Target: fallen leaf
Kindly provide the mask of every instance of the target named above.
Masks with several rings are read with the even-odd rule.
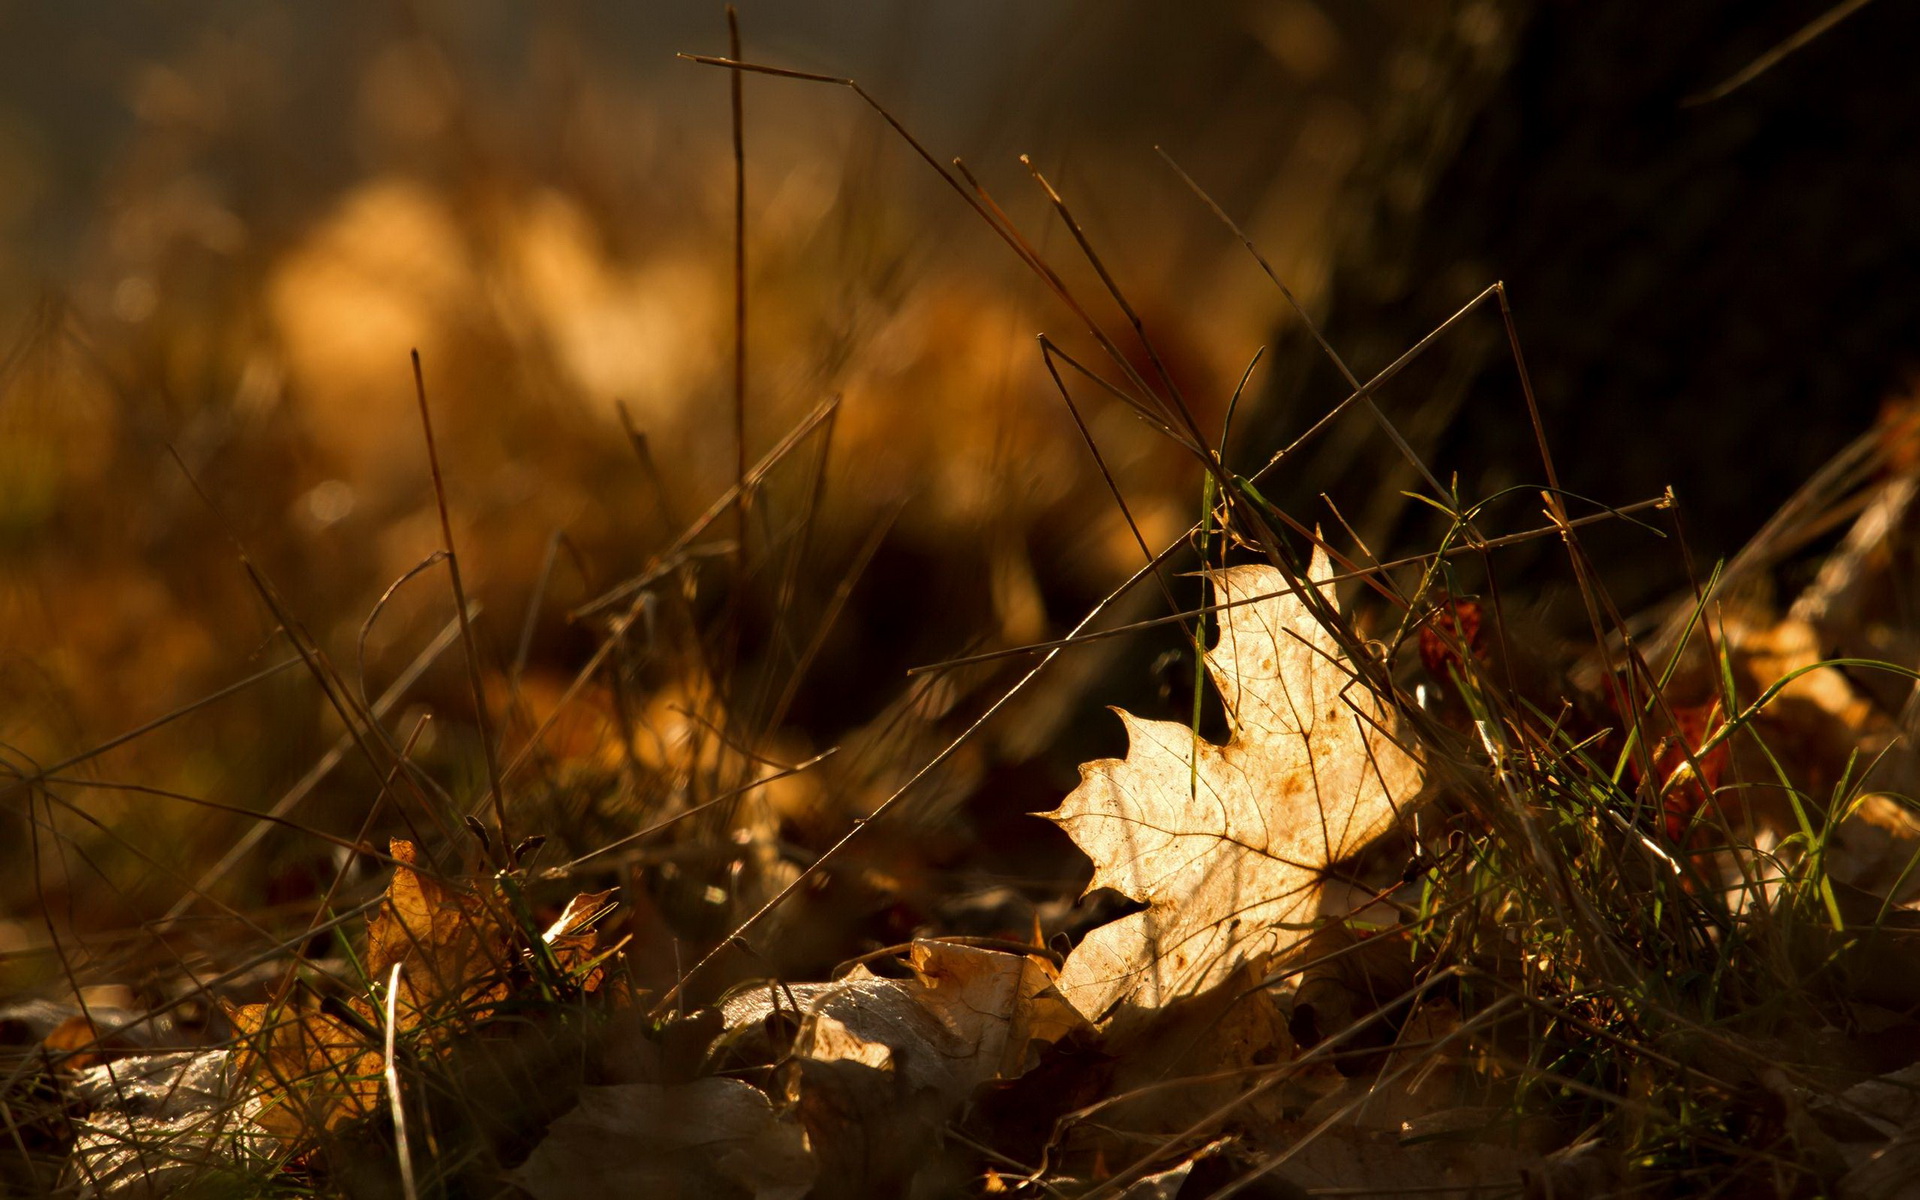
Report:
[[[1815,793],[1846,773],[1846,764],[1857,752],[1862,762],[1873,763],[1896,737],[1893,724],[1840,668],[1826,664],[1819,632],[1806,622],[1790,618],[1768,625],[1728,622],[1724,636],[1731,646],[1743,694],[1758,695],[1778,683],[1784,684],[1758,720],[1769,746],[1782,762],[1792,763],[1804,772],[1799,786]],[[1756,771],[1749,772],[1758,778],[1769,778]]]
[[[1894,905],[1909,905],[1920,893],[1920,821],[1908,805],[1891,796],[1872,792],[1852,804],[1832,830],[1826,862],[1828,872],[1836,879],[1879,897],[1890,898]]]
[[[385,903],[370,920],[365,965],[369,979],[384,982],[394,964],[403,965],[397,1025],[404,1030],[419,1025],[427,1015],[457,1007],[468,1020],[482,1020],[507,993],[503,970],[512,960],[507,954],[508,932],[496,915],[504,904],[458,893],[417,869],[418,851],[410,841],[394,839],[389,850],[396,864]]]
[[[1296,1046],[1275,990],[1262,986],[1262,970],[1247,962],[1224,985],[1178,1001],[1105,1037],[1104,1048],[1118,1060],[1111,1071],[1110,1099],[1089,1122],[1076,1122],[1074,1146],[1110,1146],[1124,1159],[1126,1146],[1181,1132],[1206,1115],[1240,1101],[1234,1120],[1258,1123],[1279,1118],[1284,1108],[1275,1090],[1246,1099],[1246,1092],[1296,1056]]]
[[[763,1092],[737,1079],[714,1077],[676,1085],[639,1083],[583,1088],[578,1107],[556,1121],[525,1163],[512,1174],[513,1182],[540,1200],[593,1200],[621,1196],[676,1198],[751,1196],[755,1200],[799,1200],[812,1189],[818,1170],[800,1124],[776,1110]]]
[[[974,1046],[973,1061],[985,1079],[1016,1077],[1030,1065],[1038,1047],[1054,1042],[1084,1025],[1080,1017],[1055,990],[1052,969],[1040,959],[941,941],[915,941],[908,955],[920,986],[919,999],[950,1031]]]
[[[376,1112],[382,1097],[382,1054],[361,1030],[318,1009],[301,1009],[286,1005],[251,1004],[229,1014],[243,1041],[242,1072],[252,1079],[262,1104],[252,1120],[290,1147],[320,1133]]]
[[[1018,1076],[1036,1060],[1039,1050],[1085,1024],[1056,991],[1050,969],[1036,958],[930,939],[914,943],[908,955],[916,977],[908,980],[887,979],[860,967],[834,983],[775,986],[741,992],[722,1005],[728,1029],[737,1029],[798,1006],[805,1023],[797,1052],[816,1061],[851,1061],[897,1071],[908,1090],[933,1092],[945,1103],[958,1104],[983,1082]]]
[[[363,962],[369,980],[383,988],[395,964],[402,967],[394,1020],[398,1033],[415,1035],[415,1048],[447,1049],[456,1030],[487,1020],[510,995],[513,966],[529,954],[528,935],[502,916],[507,903],[494,884],[485,895],[460,893],[420,871],[416,846],[397,838],[389,844],[396,867],[384,902],[369,922]],[[241,1069],[264,1103],[256,1122],[290,1147],[379,1110],[382,1095],[384,994],[377,990],[345,1001],[357,1024],[316,1009],[258,1003],[228,1012],[242,1040]],[[555,965],[576,977],[583,991],[595,991],[602,979],[591,926],[611,908],[610,892],[577,895],[540,938]]]
[[[260,1102],[235,1103],[235,1055],[223,1050],[135,1055],[79,1072],[72,1080],[73,1095],[85,1104],[86,1116],[76,1121],[65,1181],[79,1194],[116,1200],[137,1200],[207,1192],[208,1180],[224,1171],[268,1171],[278,1142],[251,1119]]]
[[[1051,966],[1032,957],[940,941],[922,941],[910,950],[913,979],[885,979],[860,966],[833,984],[772,984],[738,992],[720,1005],[728,1031],[738,1038],[797,1023],[790,1053],[777,1051],[795,1065],[788,1092],[823,1172],[815,1200],[905,1194],[916,1179],[944,1195],[927,1177],[949,1165],[926,1148],[942,1141],[941,1129],[986,1084],[1022,1075],[1054,1041],[1087,1026],[1053,987]]]
[[[1402,747],[1397,718],[1350,676],[1334,636],[1288,590],[1282,574],[1268,566],[1243,566],[1212,574],[1217,599],[1224,604],[1219,639],[1206,660],[1224,702],[1234,737],[1214,747],[1181,723],[1144,720],[1118,710],[1129,736],[1129,756],[1083,765],[1081,783],[1051,816],[1095,862],[1091,888],[1113,888],[1149,907],[1093,931],[1067,958],[1058,989],[1088,1019],[1102,1020],[1123,1005],[1152,1010],[1221,982],[1242,962],[1279,954],[1300,940],[1312,919],[1324,870],[1387,831],[1421,786],[1421,767]],[[1323,552],[1314,557],[1309,576],[1331,603],[1330,565]]]
[[[99,1028],[89,1015],[77,1014],[66,1019],[43,1039],[41,1047],[58,1070],[72,1072],[84,1070],[104,1060],[107,1054],[128,1048],[124,1041],[102,1039]]]
[[[575,977],[581,991],[596,992],[604,978],[604,969],[596,963],[598,938],[592,927],[614,907],[613,895],[617,888],[595,893],[583,893],[575,896],[555,921],[542,933],[542,940],[556,965],[563,971]]]

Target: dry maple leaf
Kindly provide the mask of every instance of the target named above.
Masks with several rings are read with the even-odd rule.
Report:
[[[1277,569],[1243,565],[1210,575],[1223,610],[1219,640],[1206,659],[1225,706],[1234,737],[1214,747],[1181,723],[1143,720],[1116,709],[1129,732],[1129,757],[1085,763],[1080,784],[1051,815],[1095,862],[1091,888],[1113,888],[1149,907],[1093,931],[1068,957],[1057,987],[1088,1018],[1101,1021],[1123,1004],[1151,1010],[1221,982],[1241,963],[1285,950],[1304,936],[1327,864],[1346,858],[1388,829],[1421,786],[1421,766],[1401,748],[1397,719],[1344,667],[1337,641],[1293,594]],[[1308,574],[1331,602],[1330,564],[1317,552]]]

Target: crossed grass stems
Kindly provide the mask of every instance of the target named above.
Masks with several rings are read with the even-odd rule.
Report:
[[[1359,932],[1401,940],[1419,969],[1414,986],[1288,1062],[1246,1071],[1251,1088],[1081,1194],[1107,1197],[1217,1138],[1252,1100],[1442,994],[1459,1006],[1462,1024],[1424,1049],[1473,1061],[1514,1118],[1543,1111],[1666,1183],[1806,1182],[1802,1151],[1784,1131],[1760,1146],[1742,1138],[1740,1106],[1760,1076],[1817,1094],[1823,1081],[1762,1054],[1747,1039],[1817,1015],[1832,993],[1830,973],[1801,970],[1807,931],[1849,933],[1823,867],[1830,833],[1861,796],[1865,771],[1851,768],[1823,804],[1796,788],[1753,720],[1802,669],[1742,703],[1715,603],[1735,585],[1819,536],[1891,446],[1865,437],[1806,485],[1738,558],[1698,578],[1671,493],[1614,508],[1561,489],[1504,285],[1492,283],[1370,380],[1359,381],[1253,242],[1170,157],[1166,162],[1245,247],[1350,387],[1347,396],[1252,473],[1235,473],[1224,456],[1234,410],[1260,356],[1247,364],[1217,441],[1201,430],[1141,319],[1058,189],[1022,158],[1126,327],[1113,331],[1025,236],[963,162],[942,163],[857,81],[741,61],[732,21],[731,57],[684,56],[732,72],[736,177],[734,420],[737,479],[635,575],[570,614],[603,623],[602,642],[546,717],[534,726],[519,692],[531,638],[524,633],[509,674],[509,714],[531,732],[516,757],[501,764],[482,693],[472,605],[461,586],[421,364],[413,363],[444,543],[381,598],[444,561],[457,614],[377,701],[337,669],[236,536],[235,553],[296,655],[70,759],[44,768],[14,760],[0,796],[26,806],[48,947],[77,996],[83,968],[46,908],[41,837],[117,888],[55,816],[80,821],[182,888],[166,919],[79,948],[96,971],[103,948],[150,938],[197,988],[64,1054],[92,1052],[270,963],[285,962],[275,1001],[294,1005],[328,969],[296,950],[365,916],[381,899],[335,911],[345,866],[301,932],[287,939],[212,894],[212,883],[277,825],[383,861],[366,837],[384,805],[421,841],[461,847],[455,868],[416,867],[448,888],[490,904],[497,893],[461,884],[480,856],[501,880],[525,879],[534,841],[516,842],[507,822],[506,787],[545,756],[541,743],[593,679],[627,659],[707,558],[731,558],[738,580],[775,569],[782,596],[796,588],[821,492],[839,400],[824,400],[754,465],[747,465],[742,79],[745,74],[850,88],[985,224],[1089,335],[1104,366],[1091,366],[1042,334],[1041,358],[1140,550],[1144,564],[1056,640],[971,654],[910,671],[909,700],[949,673],[1028,656],[1034,663],[890,795],[689,967],[651,1009],[657,1021],[685,1010],[691,985],[721,956],[752,950],[751,934],[876,823],[908,805],[919,786],[1069,649],[1166,625],[1187,627],[1197,659],[1215,603],[1188,609],[1176,601],[1169,567],[1190,552],[1204,568],[1235,551],[1263,557],[1340,644],[1351,683],[1393,705],[1434,780],[1444,840],[1418,836],[1404,882],[1373,897],[1400,910],[1400,923]],[[1505,493],[1470,505],[1440,480],[1375,403],[1375,394],[1450,330],[1488,307],[1497,307],[1545,477],[1543,526],[1496,535],[1481,529],[1482,513]],[[135,739],[296,667],[304,667],[345,727],[337,743],[267,812],[69,772]],[[1507,637],[1491,552],[1549,536],[1563,541],[1615,713],[1625,714],[1617,748],[1576,734],[1481,660],[1435,617],[1441,597],[1461,594],[1457,559],[1478,561],[1496,638]],[[1353,558],[1262,496],[1260,483],[1341,418],[1370,420],[1426,485],[1410,498],[1441,512],[1449,527],[1434,552],[1380,562],[1327,500],[1360,556]],[[698,725],[679,812],[535,877],[559,878],[608,865],[595,860],[695,817],[717,830],[745,792],[822,761],[769,765],[749,748],[774,728],[898,510],[882,518],[856,553],[779,693],[720,697],[721,724]],[[1205,475],[1200,519],[1157,551],[1146,542],[1061,370],[1147,421],[1193,457]],[[464,804],[412,760],[426,717],[397,740],[384,721],[411,685],[456,639],[462,642],[488,771],[479,800]],[[100,822],[61,789],[129,790],[258,821],[212,870],[190,880]],[[1662,513],[1687,569],[1692,595],[1650,631],[1618,612],[1579,539],[1584,527]],[[1686,850],[1659,839],[1666,790],[1703,775],[1699,759],[1738,736],[1772,763],[1801,827],[1774,847],[1758,846],[1733,817],[1739,784],[1719,789],[1692,815]],[[1714,664],[1723,719],[1678,772],[1656,773],[1651,730],[1678,727],[1668,688],[1685,652],[1698,646]],[[468,1103],[418,1044],[429,1028],[398,1030],[386,1004],[381,1081],[402,1144],[410,1112]],[[1471,735],[1438,720],[1393,678],[1399,650],[1425,627],[1449,644]],[[331,836],[291,814],[350,755],[364,759],[382,782],[355,838]],[[203,903],[260,937],[268,949],[204,980],[164,935]],[[1303,586],[1303,551],[1324,549],[1342,581],[1362,583],[1393,620],[1390,635],[1369,640],[1317,587]],[[20,1064],[0,1088],[8,1139],[31,1164],[25,1131],[66,1111],[23,1087],[49,1061]],[[806,446],[814,449],[801,512],[776,532],[762,485]],[[975,1146],[1000,1176],[1039,1194],[1064,1194],[1052,1162],[1020,1163]],[[1169,607],[1160,617],[1102,623],[1150,577]],[[1226,1194],[1281,1166],[1346,1114],[1344,1109],[1250,1170]],[[365,979],[350,952],[334,989],[390,999],[397,981]],[[1325,966],[1352,947],[1276,965],[1264,988]],[[524,904],[494,914],[537,956],[540,937]],[[569,979],[544,977],[531,1009],[576,1003]],[[1052,1149],[1131,1092],[1061,1118]],[[554,535],[525,622],[530,632],[564,538]],[[706,676],[723,687],[737,635],[725,633]],[[626,424],[639,464],[658,482],[645,434]],[[1375,1081],[1384,1090],[1434,1058],[1413,1058]],[[428,1182],[458,1172],[429,1141]],[[404,1155],[405,1192],[416,1194],[415,1154]],[[629,712],[616,704],[622,744],[633,745]],[[715,743],[715,765],[702,771],[704,738]],[[757,559],[749,542],[754,520],[765,536]],[[657,509],[670,522],[674,506],[662,487]],[[534,1019],[499,1004],[495,1019]],[[732,516],[733,540],[710,538]],[[1850,664],[1916,676],[1888,663]],[[1710,1045],[1704,1058],[1672,1046]]]

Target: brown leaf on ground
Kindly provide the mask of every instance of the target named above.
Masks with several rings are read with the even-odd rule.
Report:
[[[365,961],[368,978],[383,984],[395,964],[403,965],[397,1022],[402,1029],[412,1028],[430,1014],[456,1009],[469,1020],[482,1020],[507,993],[504,971],[510,962],[508,933],[499,916],[505,903],[493,896],[493,903],[454,891],[417,869],[418,853],[412,842],[396,839],[389,846],[396,864],[386,901],[370,921]]]
[[[617,889],[608,889],[597,893],[582,893],[573,897],[561,914],[542,934],[542,939],[557,966],[576,980],[581,990],[591,993],[598,990],[604,978],[604,968],[596,963],[598,937],[592,927],[614,907],[613,897]]]
[[[1835,879],[1879,898],[1890,898],[1892,905],[1908,905],[1920,896],[1920,820],[1908,803],[1887,794],[1871,793],[1852,803],[1832,831],[1826,863],[1829,873]]]
[[[1840,776],[1848,760],[1857,752],[1870,763],[1896,736],[1892,723],[1840,668],[1824,664],[1824,648],[1817,630],[1805,622],[1790,618],[1763,626],[1729,621],[1726,631],[1741,680],[1743,700],[1749,690],[1756,697],[1777,684],[1783,685],[1758,719],[1769,746],[1780,759],[1809,773],[1799,784],[1806,791],[1819,792]],[[1755,769],[1749,773],[1759,778],[1771,778]]]
[[[927,1148],[941,1138],[940,1131],[985,1085],[1023,1075],[1054,1043],[1087,1026],[1053,987],[1052,968],[1036,958],[941,941],[916,942],[908,956],[916,975],[910,979],[883,978],[860,966],[833,983],[770,984],[737,992],[720,1005],[731,1039],[747,1039],[772,1028],[796,1028],[792,1043],[777,1037],[770,1049],[795,1067],[787,1091],[822,1168],[816,1200],[899,1194],[931,1164]]]
[[[1050,967],[1036,958],[941,941],[920,941],[908,952],[915,979],[887,979],[859,967],[835,983],[776,986],[739,993],[722,1007],[729,1029],[738,1029],[799,1005],[805,1024],[797,1051],[815,1061],[853,1061],[891,1072],[904,1090],[933,1092],[945,1104],[959,1104],[980,1084],[1021,1074],[1036,1061],[1041,1049],[1085,1024],[1057,992]]]
[[[402,966],[394,1019],[398,1032],[431,1034],[421,1039],[444,1049],[453,1028],[486,1020],[510,994],[509,967],[526,955],[525,936],[504,918],[505,900],[496,890],[484,898],[457,892],[417,869],[418,852],[411,842],[394,840],[390,848],[397,865],[384,902],[369,923],[363,963],[373,990],[346,1003],[365,1024],[359,1026],[316,1009],[257,1004],[229,1012],[244,1046],[241,1068],[266,1102],[256,1121],[290,1146],[375,1111],[382,1094],[384,989],[394,964]],[[554,963],[590,992],[603,982],[591,926],[611,908],[612,891],[577,895],[541,937]]]
[[[1127,1148],[1184,1130],[1203,1117],[1233,1103],[1296,1057],[1296,1046],[1275,990],[1262,986],[1261,969],[1248,962],[1222,986],[1176,1002],[1107,1039],[1104,1047],[1116,1057],[1108,1103],[1074,1129],[1074,1147],[1109,1147],[1116,1162],[1132,1157]],[[1280,1090],[1271,1090],[1242,1102],[1233,1121],[1259,1123],[1279,1119],[1284,1109]]]
[[[1422,785],[1421,765],[1405,751],[1397,717],[1350,676],[1337,641],[1294,594],[1274,568],[1246,565],[1212,575],[1222,614],[1219,640],[1206,659],[1225,704],[1234,737],[1223,747],[1205,743],[1182,723],[1143,720],[1121,711],[1130,739],[1130,756],[1083,765],[1081,783],[1051,815],[1095,862],[1091,888],[1108,887],[1148,904],[1147,909],[1095,930],[1069,955],[1059,989],[1089,1019],[1102,1020],[1124,1005],[1151,1010],[1219,983],[1241,963],[1278,954],[1299,941],[1315,911],[1326,866],[1351,855],[1389,829]],[[1324,554],[1316,554],[1309,573],[1331,603],[1330,566]]]
[[[582,1089],[578,1107],[555,1122],[523,1166],[514,1173],[514,1182],[539,1200],[591,1200],[623,1196],[673,1198],[741,1197],[756,1200],[799,1200],[813,1188],[818,1169],[801,1126],[790,1115],[777,1112],[765,1094],[744,1082],[715,1076],[677,1085],[636,1083]]]
[[[85,1070],[107,1059],[109,1055],[130,1049],[131,1045],[126,1038],[103,1039],[99,1028],[89,1014],[76,1014],[67,1018],[46,1035],[40,1046],[59,1070],[73,1072]]]
[[[919,1001],[948,1029],[974,1045],[973,1061],[984,1078],[1012,1078],[1031,1065],[1039,1047],[1057,1041],[1085,1024],[1055,989],[1054,972],[1044,960],[940,941],[921,941],[914,943],[908,958],[917,976]]]
[[[318,1009],[301,1009],[286,1005],[252,1004],[229,1013],[245,1047],[242,1070],[252,1078],[263,1103],[251,1119],[290,1148],[341,1124],[376,1112],[383,1089],[381,1053],[361,1030]]]

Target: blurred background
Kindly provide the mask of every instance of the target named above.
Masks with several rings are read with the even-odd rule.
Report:
[[[23,989],[72,973],[154,988],[302,929],[335,881],[380,875],[341,843],[448,826],[487,786],[445,571],[412,572],[442,545],[407,353],[420,352],[516,835],[545,834],[550,867],[679,813],[696,818],[599,865],[627,885],[636,960],[670,983],[672,948],[721,935],[942,747],[1018,675],[1006,662],[908,678],[910,666],[1056,637],[1200,513],[1200,471],[1177,447],[1087,383],[1072,381],[1098,463],[1042,364],[1038,333],[1090,362],[1092,339],[964,202],[846,88],[757,75],[744,77],[748,346],[744,449],[734,439],[733,170],[727,71],[675,57],[727,51],[724,11],[709,3],[136,3],[0,8],[0,739],[10,771],[29,777],[292,656],[284,621],[370,706],[429,783],[390,790],[303,664],[5,796],[0,982]],[[1695,103],[1826,10],[1815,4],[1052,0],[740,1],[746,60],[856,79],[941,161],[957,155],[1102,321],[1126,327],[1018,155],[1059,188],[1210,433],[1260,347],[1226,456],[1251,471],[1349,391],[1259,265],[1153,150],[1162,146],[1241,226],[1364,379],[1496,279],[1506,279],[1564,483],[1611,505],[1677,490],[1695,559],[1733,552],[1790,492],[1912,385],[1920,243],[1920,88],[1909,62],[1920,18],[1880,0],[1722,97]],[[907,819],[877,830],[740,973],[815,969],[927,928],[1018,937],[1070,929],[1084,864],[1033,812],[1057,804],[1084,758],[1122,749],[1106,703],[1176,717],[1192,702],[1191,644],[1170,627],[1074,651],[922,785]],[[1544,478],[1497,309],[1464,321],[1379,397],[1412,448],[1470,501]],[[1275,479],[1267,494],[1309,523],[1348,524],[1380,556],[1429,547],[1446,526],[1403,494],[1420,476],[1368,421],[1343,419]],[[1685,586],[1678,548],[1626,528],[1595,536],[1623,605],[1645,606]],[[1546,543],[1503,559],[1546,632],[1567,625]],[[679,534],[797,427],[742,520],[726,512],[688,547]],[[1539,523],[1535,492],[1488,510],[1498,532]],[[1114,622],[1161,614],[1165,596],[1145,587],[1116,607]],[[739,804],[698,806],[759,780]],[[611,607],[581,607],[636,577]]]

